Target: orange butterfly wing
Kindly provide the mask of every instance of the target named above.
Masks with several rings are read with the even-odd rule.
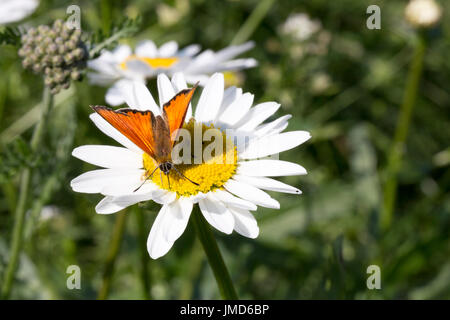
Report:
[[[145,152],[155,159],[155,151],[154,149],[155,143],[153,135],[152,123],[154,122],[154,114],[150,111],[141,111],[130,109],[125,109],[113,110],[109,108],[101,106],[92,106],[95,112],[96,112],[115,128]]]
[[[163,105],[163,111],[164,117],[169,127],[170,133],[172,140],[172,146],[176,140],[173,134],[175,131],[182,127],[183,123],[184,123],[189,104],[191,100],[195,90],[197,88],[197,84],[190,89],[185,89],[176,94],[172,99]]]

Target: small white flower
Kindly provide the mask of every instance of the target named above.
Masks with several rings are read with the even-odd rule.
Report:
[[[306,13],[297,13],[295,14],[291,14],[284,23],[281,28],[282,33],[290,36],[299,41],[303,41],[306,40],[321,29],[321,25],[320,21],[316,20],[312,20]]]
[[[87,66],[94,71],[88,74],[91,83],[106,86],[112,85],[107,91],[105,99],[108,104],[116,106],[125,102],[122,97],[121,87],[135,81],[145,83],[147,79],[152,78],[161,73],[172,76],[177,72],[183,72],[188,83],[193,84],[199,81],[202,86],[212,73],[222,71],[230,71],[253,67],[257,64],[256,60],[249,58],[231,60],[236,56],[253,48],[253,42],[248,42],[241,45],[228,47],[217,52],[206,50],[199,54],[200,46],[195,44],[191,45],[179,50],[176,41],[170,41],[157,48],[153,41],[147,40],[137,44],[134,54],[128,45],[121,45],[112,51],[105,51],[96,59],[89,61]]]
[[[408,4],[405,9],[405,17],[413,26],[426,28],[434,26],[440,19],[442,12],[440,5],[433,0],[411,0]]]
[[[294,148],[311,138],[307,131],[281,132],[286,129],[290,115],[286,115],[269,122],[264,122],[279,109],[280,105],[275,102],[265,102],[253,106],[253,95],[235,87],[224,90],[224,76],[216,73],[207,82],[197,103],[194,119],[190,119],[193,111],[188,111],[184,129],[191,130],[196,126],[203,128],[220,128],[219,132],[223,139],[229,141],[228,130],[238,137],[249,137],[248,141],[243,147],[238,144],[217,157],[231,156],[232,162],[216,163],[204,160],[201,164],[182,164],[178,168],[184,175],[199,183],[194,184],[182,178],[173,170],[169,172],[171,186],[157,174],[142,184],[144,174],[156,168],[154,160],[96,113],[91,114],[90,118],[100,130],[120,143],[123,147],[97,145],[87,145],[75,148],[72,155],[82,160],[104,168],[84,173],[71,181],[71,186],[75,192],[98,193],[105,195],[95,208],[97,213],[108,214],[117,212],[138,202],[152,200],[162,205],[149,234],[147,245],[150,256],[155,259],[166,254],[186,228],[193,206],[197,203],[206,220],[219,231],[230,234],[233,230],[246,237],[255,238],[260,234],[257,222],[252,213],[258,206],[279,209],[280,203],[263,190],[297,194],[302,193],[299,189],[268,177],[303,175],[307,172],[302,166],[291,162],[261,158]],[[182,73],[176,73],[171,80],[163,73],[157,77],[159,100],[159,107],[143,83],[136,82],[131,89],[125,92],[125,99],[129,107],[143,111],[148,110],[160,115],[160,107],[178,92],[188,87]]]
[[[39,0],[0,0],[0,25],[15,22],[21,20],[27,16],[33,13],[39,4]]]

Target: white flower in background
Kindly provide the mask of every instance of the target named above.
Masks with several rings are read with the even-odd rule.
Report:
[[[147,245],[150,256],[155,259],[166,254],[186,228],[193,206],[197,203],[206,220],[219,231],[230,234],[233,230],[246,237],[255,238],[259,233],[257,222],[252,213],[259,206],[276,209],[280,208],[280,203],[263,190],[297,194],[302,193],[299,189],[268,177],[299,175],[306,175],[306,170],[298,164],[285,161],[261,158],[294,148],[311,138],[307,131],[281,132],[286,129],[290,115],[285,115],[269,122],[264,122],[279,109],[280,105],[275,102],[265,102],[253,106],[253,95],[235,87],[224,89],[224,78],[222,74],[214,74],[207,82],[199,98],[193,119],[189,108],[184,127],[193,136],[194,128],[213,129],[222,137],[224,142],[231,143],[231,148],[209,160],[204,160],[199,164],[185,164],[177,165],[178,170],[198,184],[194,184],[183,178],[174,170],[169,171],[170,189],[166,179],[160,179],[160,174],[155,174],[143,184],[147,172],[152,172],[157,165],[154,160],[96,113],[91,114],[90,118],[102,132],[119,142],[123,147],[97,145],[87,145],[75,148],[72,154],[79,159],[104,168],[84,173],[71,181],[71,186],[75,192],[100,193],[105,196],[98,204],[95,209],[98,214],[109,214],[117,212],[138,202],[152,200],[163,205],[149,233]],[[124,98],[130,108],[161,114],[161,106],[181,90],[188,87],[182,73],[176,73],[171,80],[165,75],[159,75],[157,81],[159,104],[158,106],[145,85],[138,83],[131,87],[133,90],[124,91]],[[245,144],[235,144],[234,138],[227,135],[231,131],[235,137],[249,137]],[[216,163],[222,157],[228,157],[231,161]],[[202,145],[203,149],[207,148],[208,144]]]
[[[89,61],[87,66],[94,71],[88,74],[91,83],[106,86],[112,85],[107,91],[105,99],[108,104],[115,106],[125,103],[121,91],[123,86],[137,81],[145,83],[146,79],[152,78],[161,73],[171,76],[178,72],[183,72],[188,83],[193,84],[199,81],[202,86],[212,73],[220,71],[233,71],[256,66],[257,62],[251,58],[231,60],[236,56],[252,48],[254,43],[250,42],[236,46],[231,46],[217,52],[207,50],[199,54],[200,46],[195,44],[179,50],[176,41],[170,41],[157,48],[153,41],[148,40],[138,43],[134,53],[128,45],[121,45],[112,51],[105,51],[96,59]]]
[[[0,0],[0,25],[15,22],[21,20],[27,16],[33,13],[39,4],[39,0]]]
[[[418,27],[422,27],[426,28],[434,26],[440,19],[442,14],[442,10],[439,4],[432,0],[411,0],[408,4],[405,9],[405,17],[413,26]]]
[[[320,21],[311,19],[306,13],[297,13],[295,14],[291,14],[284,23],[281,28],[281,32],[292,37],[293,38],[299,41],[303,41],[306,40],[321,29],[321,25]]]

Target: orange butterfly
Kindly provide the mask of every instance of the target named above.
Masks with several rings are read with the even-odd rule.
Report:
[[[151,178],[158,168],[167,176],[170,189],[170,181],[168,175],[171,169],[175,169],[181,176],[196,185],[199,185],[183,175],[175,166],[172,162],[171,154],[175,140],[174,133],[183,126],[190,101],[197,86],[197,83],[194,87],[180,91],[169,101],[163,105],[162,116],[159,115],[155,117],[151,111],[142,111],[126,108],[115,110],[102,106],[91,106],[99,115],[151,157],[155,160],[158,165],[144,182]],[[137,191],[142,185],[133,191]]]

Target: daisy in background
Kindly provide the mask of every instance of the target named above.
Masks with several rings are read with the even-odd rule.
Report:
[[[284,115],[272,121],[266,122],[281,106],[275,102],[265,102],[253,106],[253,95],[235,87],[224,89],[224,76],[217,72],[207,82],[198,100],[194,116],[189,108],[183,128],[194,136],[194,128],[215,129],[224,142],[234,144],[222,154],[215,154],[216,159],[203,159],[200,164],[184,163],[176,167],[182,174],[197,183],[192,183],[173,170],[169,171],[170,184],[157,173],[149,178],[149,173],[158,168],[151,157],[97,113],[91,114],[90,118],[101,131],[115,140],[123,146],[86,145],[75,148],[72,154],[79,159],[104,168],[84,173],[71,181],[73,191],[87,193],[100,193],[105,196],[94,209],[100,214],[112,214],[139,202],[152,200],[162,205],[149,234],[147,245],[149,255],[154,259],[165,255],[185,230],[194,205],[198,205],[206,221],[219,231],[230,234],[234,231],[246,237],[255,238],[260,234],[257,222],[252,213],[259,206],[276,209],[280,208],[280,203],[263,190],[300,194],[299,189],[268,177],[306,175],[306,170],[296,163],[270,159],[260,159],[295,147],[310,139],[310,134],[305,131],[282,132],[287,128],[289,115]],[[155,116],[160,115],[162,106],[176,94],[188,86],[182,73],[176,73],[171,80],[163,74],[158,75],[157,80],[159,106],[144,84],[138,82],[128,90],[124,90],[124,99],[130,108],[144,111],[149,109]],[[238,145],[233,137],[226,135],[231,132],[236,137],[248,137],[246,143]],[[226,157],[232,161],[217,162],[217,158]],[[207,148],[207,144],[201,144],[202,151]]]
[[[22,19],[31,14],[35,11],[39,4],[39,0],[0,0],[0,25],[6,24],[22,20]]]
[[[88,62],[88,67],[93,71],[87,74],[91,83],[106,86],[111,86],[107,91],[105,99],[109,105],[116,106],[124,103],[122,87],[137,82],[145,83],[147,79],[153,78],[162,73],[171,76],[178,72],[183,72],[187,83],[193,84],[199,82],[203,86],[211,74],[217,72],[238,70],[257,66],[256,60],[251,58],[232,59],[238,55],[249,50],[255,45],[251,42],[236,46],[230,46],[217,52],[206,50],[200,53],[200,46],[195,44],[179,49],[178,44],[174,41],[167,42],[158,48],[153,41],[147,40],[138,43],[134,51],[127,45],[121,45],[112,51],[103,51],[99,57]]]

